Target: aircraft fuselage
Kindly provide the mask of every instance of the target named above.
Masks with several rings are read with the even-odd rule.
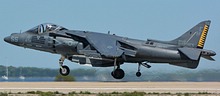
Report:
[[[114,66],[114,69],[111,74],[114,78],[118,79],[122,79],[124,76],[124,71],[120,67],[120,65],[126,62],[131,63],[138,63],[138,71],[136,74],[138,77],[141,76],[140,69],[141,64],[145,67],[150,68],[150,66],[146,63],[169,63],[169,64],[188,68],[195,69],[198,65],[201,57],[210,60],[214,61],[215,60],[211,57],[216,55],[215,51],[203,49],[208,31],[211,21],[208,20],[201,22],[179,37],[173,40],[169,41],[162,41],[149,39],[145,41],[141,40],[118,36],[114,34],[108,34],[86,31],[73,30],[69,30],[61,26],[53,24],[48,23],[39,25],[25,32],[21,33],[14,33],[9,36],[4,38],[4,41],[17,46],[48,52],[61,55],[61,58],[59,59],[60,69],[60,73],[65,76],[69,74],[69,68],[63,64],[65,59],[81,64],[90,64],[95,67],[105,67]]]

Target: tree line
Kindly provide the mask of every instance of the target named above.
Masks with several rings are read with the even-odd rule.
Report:
[[[57,69],[42,68],[32,67],[18,67],[8,66],[8,72],[10,77],[19,77],[21,75],[27,77],[54,77],[58,75],[59,74],[59,70]],[[96,70],[94,69],[74,69],[73,71],[72,69],[70,75],[76,76],[87,75],[95,75]],[[6,67],[1,65],[0,66],[0,76],[2,76],[6,74]]]
[[[133,71],[126,72],[126,74],[125,78],[122,79],[122,81],[191,81],[198,82],[196,81],[203,82],[208,81],[215,82],[219,82],[220,80],[220,70],[216,69],[212,69],[194,70],[187,69],[185,70],[169,71],[165,71],[153,70],[155,71],[148,70],[141,72],[143,73],[141,77],[136,77],[135,74],[137,72]],[[110,74],[112,70],[108,69],[106,70],[102,70],[103,68],[97,69],[99,68],[88,68],[84,69],[81,68],[77,69],[72,69],[70,73],[70,76],[74,77],[77,81],[113,81],[115,80]],[[21,75],[25,76],[26,77],[55,77],[59,75],[59,70],[57,69],[42,68],[30,67],[17,67],[9,66],[8,69],[9,77],[18,77]],[[0,76],[2,76],[6,74],[6,67],[1,65],[0,66]]]

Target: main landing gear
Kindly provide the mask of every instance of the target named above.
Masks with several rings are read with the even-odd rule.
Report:
[[[122,79],[123,78],[125,74],[123,70],[121,68],[120,70],[120,65],[116,62],[117,60],[115,57],[114,64],[114,69],[111,73],[112,76],[116,79]],[[117,69],[116,67],[117,65]]]
[[[64,55],[63,57],[62,55],[60,59],[59,58],[60,70],[60,74],[64,76],[67,76],[70,72],[70,71],[69,67],[63,64],[63,63],[65,59]]]
[[[136,72],[136,76],[139,77],[141,76],[140,67],[141,65],[147,68],[148,68],[152,67],[146,63],[138,63],[138,72]]]
[[[117,63],[117,59],[115,57],[114,62],[114,69],[111,73],[112,76],[116,79],[122,79],[125,75],[124,71],[121,69],[120,70],[120,65],[121,64]],[[141,76],[140,67],[141,65],[147,68],[148,68],[152,67],[146,63],[141,62],[139,63],[138,64],[138,71],[136,72],[136,76],[139,77]]]

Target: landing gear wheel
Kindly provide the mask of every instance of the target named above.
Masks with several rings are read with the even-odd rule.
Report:
[[[115,78],[114,76],[114,72],[112,70],[111,75]]]
[[[138,77],[142,76],[141,75],[141,72],[137,72],[136,75]]]
[[[116,79],[122,79],[123,78],[125,74],[123,70],[121,69],[116,69],[116,70],[111,72],[111,75]]]
[[[70,71],[69,67],[64,65],[64,67],[63,65],[61,69],[60,67],[60,74],[64,76],[67,76],[70,72]]]

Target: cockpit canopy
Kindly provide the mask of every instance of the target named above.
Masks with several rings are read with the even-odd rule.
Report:
[[[65,30],[69,30],[61,26],[55,24],[49,23],[43,23],[45,24],[41,24],[27,31],[27,32],[31,32],[39,34],[47,32],[51,32]]]

